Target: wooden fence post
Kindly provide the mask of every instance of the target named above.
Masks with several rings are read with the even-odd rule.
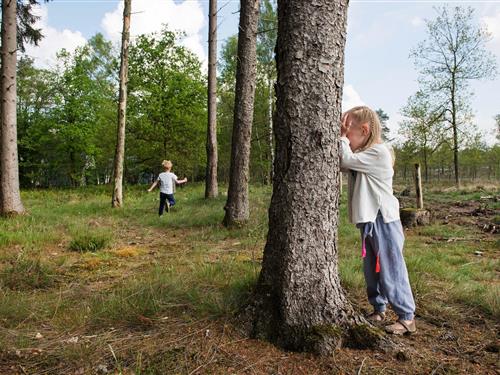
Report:
[[[417,209],[423,209],[423,196],[421,180],[421,173],[420,164],[416,162],[415,167],[415,187],[417,203]]]

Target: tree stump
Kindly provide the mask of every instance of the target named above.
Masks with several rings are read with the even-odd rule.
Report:
[[[400,210],[400,216],[403,227],[408,228],[412,228],[412,227],[428,225],[430,222],[430,212],[424,209],[408,208],[404,208]]]

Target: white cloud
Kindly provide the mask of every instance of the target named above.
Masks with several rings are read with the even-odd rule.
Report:
[[[412,18],[411,21],[412,26],[417,27],[422,26],[424,22],[423,19],[417,16],[416,16]]]
[[[73,31],[68,29],[58,30],[51,26],[49,24],[48,10],[46,6],[39,6],[33,9],[35,14],[41,17],[37,22],[35,26],[36,28],[40,28],[44,37],[40,42],[38,46],[26,45],[26,55],[34,58],[36,67],[49,67],[55,65],[57,61],[56,54],[59,51],[64,48],[70,52],[72,52],[78,47],[84,45],[87,41],[80,31]]]
[[[357,92],[352,85],[348,84],[344,85],[343,94],[342,107],[342,111],[345,111],[353,107],[361,105],[365,105],[364,101],[362,100],[360,96]]]
[[[132,4],[131,27],[130,33],[132,37],[142,34],[147,34],[161,30],[164,24],[167,24],[169,30],[176,31],[182,31],[186,34],[181,43],[199,57],[204,63],[207,59],[203,41],[208,37],[203,37],[200,33],[204,25],[205,17],[201,3],[197,0],[187,0],[177,4],[174,0],[134,0]],[[117,44],[121,38],[123,9],[123,3],[121,2],[113,12],[106,13],[101,23],[101,25],[107,37]]]
[[[494,15],[490,16],[486,16],[480,19],[484,25],[485,25],[492,36],[491,46],[494,51],[500,52],[500,10]]]

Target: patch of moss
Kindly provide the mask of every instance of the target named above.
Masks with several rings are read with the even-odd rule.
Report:
[[[325,324],[323,325],[317,325],[312,327],[310,331],[310,335],[317,336],[324,337],[322,336],[342,337],[343,333],[343,331],[341,327],[337,325],[331,324]]]
[[[418,211],[418,209],[417,208],[409,207],[407,208],[403,208],[402,207],[401,212],[409,213],[413,213]]]
[[[379,328],[366,324],[360,324],[351,326],[348,331],[345,340],[345,346],[347,347],[359,349],[369,349],[378,347],[383,336],[383,332]]]
[[[342,345],[344,335],[344,331],[340,326],[332,324],[325,324],[323,325],[317,325],[310,328],[306,333],[304,338],[305,348],[307,350],[319,354],[327,355],[329,354]]]

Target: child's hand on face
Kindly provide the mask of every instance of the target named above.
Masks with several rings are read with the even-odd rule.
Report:
[[[348,113],[344,113],[342,116],[341,121],[341,136],[346,136],[347,133],[352,124],[352,121]]]

